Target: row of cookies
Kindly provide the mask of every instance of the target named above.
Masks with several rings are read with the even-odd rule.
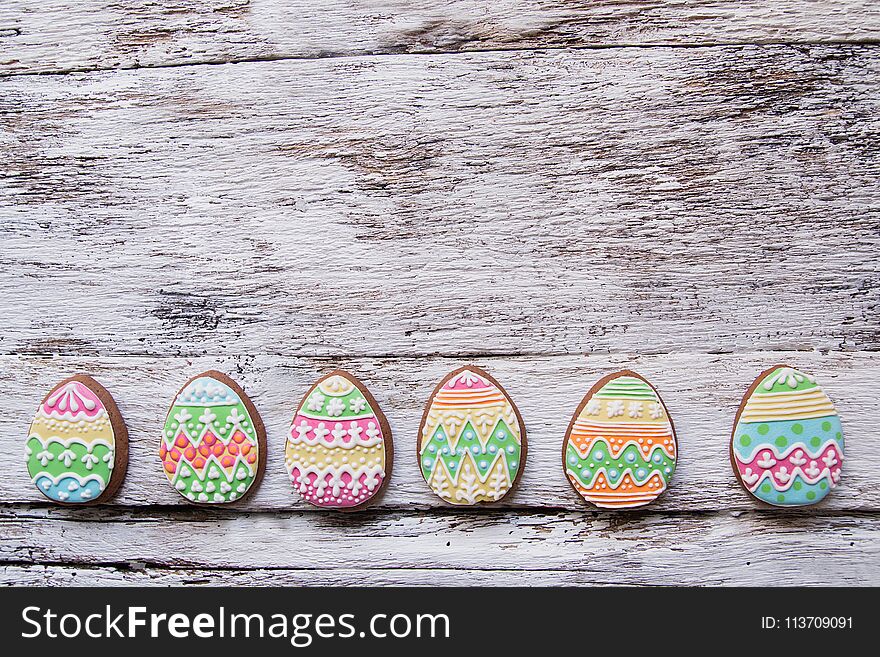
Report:
[[[839,419],[832,403],[812,377],[780,364],[761,373],[743,397],[730,438],[730,460],[737,479],[750,494],[772,505],[797,506],[818,503],[839,483],[844,443]],[[635,508],[652,502],[666,490],[677,465],[678,449],[673,421],[654,385],[633,371],[622,371],[605,376],[587,392],[569,424],[562,446],[563,470],[574,489],[586,500],[601,508]],[[511,492],[526,466],[527,444],[524,420],[503,387],[484,370],[469,365],[448,374],[431,394],[420,424],[417,453],[420,470],[433,492],[452,505],[470,505],[498,502]],[[305,500],[318,507],[345,510],[359,509],[376,500],[391,475],[393,452],[391,429],[375,398],[357,378],[339,369],[321,378],[305,395],[292,420],[285,448],[285,461],[291,482]],[[241,500],[256,489],[265,468],[267,453],[265,426],[251,400],[230,377],[210,370],[187,381],[175,397],[163,427],[158,454],[169,482],[183,497],[196,504],[223,504]],[[28,472],[34,484],[47,498],[66,505],[108,501],[123,481],[128,461],[128,433],[112,395],[90,376],[77,375],[59,383],[43,400],[29,430],[25,451]]]

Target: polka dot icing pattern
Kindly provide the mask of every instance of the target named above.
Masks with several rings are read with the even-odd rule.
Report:
[[[286,447],[286,464],[293,485],[304,499],[315,506],[348,510],[367,504],[378,494],[388,477],[391,461],[390,428],[375,399],[355,377],[343,371],[335,371],[318,381],[306,395],[292,421]]]
[[[431,398],[420,427],[419,461],[424,478],[437,495],[451,504],[466,505],[499,501],[510,492],[524,467],[526,454],[525,430],[518,412],[501,386],[485,372],[474,367],[467,367],[449,374],[438,386]]]
[[[248,493],[259,478],[261,465],[261,449],[265,449],[262,422],[241,389],[233,389],[234,383],[219,373],[207,372],[189,381],[178,394],[166,418],[159,453],[168,480],[181,495],[194,502],[211,504],[233,502]]]
[[[813,504],[821,500],[839,483],[844,450],[844,442],[840,421],[831,401],[816,383],[814,378],[789,367],[780,365],[766,371],[759,376],[744,398],[732,435],[731,458],[738,479],[751,494],[765,502],[780,506],[799,506]]]
[[[634,372],[623,371],[613,374],[599,381],[587,394],[576,412],[564,441],[563,454],[565,471],[572,485],[587,501],[604,508],[633,508],[649,504],[665,491],[676,467],[677,447],[673,426],[663,402],[651,384]]]
[[[44,399],[30,427],[25,449],[25,455],[28,471],[36,487],[51,500],[69,504],[95,503],[108,490],[116,463],[116,441],[109,411],[117,412],[115,407],[108,410],[97,391],[101,391],[109,403],[113,399],[96,381],[84,376],[76,376],[61,382]]]

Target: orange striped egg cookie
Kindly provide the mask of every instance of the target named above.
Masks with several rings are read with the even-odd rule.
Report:
[[[625,370],[605,377],[590,389],[575,412],[564,441],[563,450],[564,469],[571,484],[584,499],[602,508],[634,508],[648,504],[664,492],[675,469],[677,454],[677,445],[673,426],[667,410],[658,393],[648,381],[634,372]]]

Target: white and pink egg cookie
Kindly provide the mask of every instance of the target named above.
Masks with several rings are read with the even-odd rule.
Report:
[[[393,454],[390,428],[376,401],[363,384],[355,376],[337,369],[320,379],[306,394],[293,419],[287,441],[285,459],[291,482],[304,500],[318,507],[342,510],[353,510],[365,506],[374,501],[390,475]]]

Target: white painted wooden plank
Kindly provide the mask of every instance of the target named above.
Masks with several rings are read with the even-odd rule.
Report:
[[[135,569],[108,567],[23,565],[25,566],[0,565],[0,586],[285,586],[364,586],[367,582],[371,586],[577,586],[585,585],[604,586],[611,584],[597,580],[595,574],[564,570],[526,571],[481,569],[413,569],[405,568],[312,570],[272,569],[258,570],[145,568],[135,565]]]
[[[498,0],[488,3],[477,0],[377,0],[353,3],[346,0],[193,0],[161,3],[139,0],[120,3],[107,0],[7,0],[0,4],[0,73],[24,73],[118,67],[157,66],[265,58],[312,57],[355,54],[575,47],[606,45],[693,44],[840,41],[863,41],[880,39],[880,12],[876,3],[865,0],[847,0],[751,2],[678,0],[673,2],[637,1],[548,3],[537,0]]]
[[[14,76],[0,80],[0,245],[0,306],[5,324],[0,347],[5,353],[351,355],[633,353],[825,349],[880,350],[880,265],[876,256],[880,241],[880,60],[876,46],[665,48],[355,58],[253,63],[46,77]]]
[[[880,520],[875,515],[838,517],[770,513],[667,515],[637,513],[625,518],[583,513],[531,514],[492,513],[486,514],[371,513],[361,517],[295,513],[285,514],[209,515],[202,519],[150,517],[110,517],[105,513],[92,517],[101,522],[86,522],[67,512],[34,512],[0,520],[0,560],[15,565],[27,563],[111,565],[127,562],[154,567],[315,570],[412,568],[426,570],[422,585],[457,584],[458,570],[575,571],[580,582],[685,585],[735,584],[764,585],[877,585],[880,581]]]
[[[733,419],[742,395],[759,371],[783,361],[815,374],[840,411],[847,443],[843,482],[817,510],[880,510],[875,454],[880,436],[876,410],[880,376],[880,353],[789,354],[689,355],[625,356],[481,358],[471,361],[492,373],[506,389],[522,413],[529,438],[528,460],[517,490],[502,503],[507,507],[590,509],[570,487],[562,471],[561,444],[572,413],[590,385],[609,372],[625,368],[638,370],[657,386],[675,422],[681,455],[670,490],[651,507],[655,510],[755,509],[759,504],[737,485],[729,463],[728,445]],[[444,374],[469,361],[453,359],[300,359],[269,356],[234,358],[42,358],[0,357],[0,377],[5,393],[6,430],[0,434],[0,453],[16,455],[4,484],[3,502],[40,503],[46,501],[31,483],[21,460],[27,428],[41,398],[58,380],[78,371],[91,372],[113,395],[129,427],[130,463],[127,477],[113,504],[130,506],[187,504],[168,484],[157,455],[159,434],[170,400],[185,379],[213,367],[229,373],[244,387],[260,412],[267,427],[269,454],[265,478],[256,493],[234,510],[311,509],[291,487],[284,465],[283,451],[290,419],[303,394],[320,374],[338,366],[351,370],[369,387],[387,416],[394,435],[395,468],[379,508],[441,507],[446,505],[429,490],[419,471],[415,451],[418,426],[427,397]]]

